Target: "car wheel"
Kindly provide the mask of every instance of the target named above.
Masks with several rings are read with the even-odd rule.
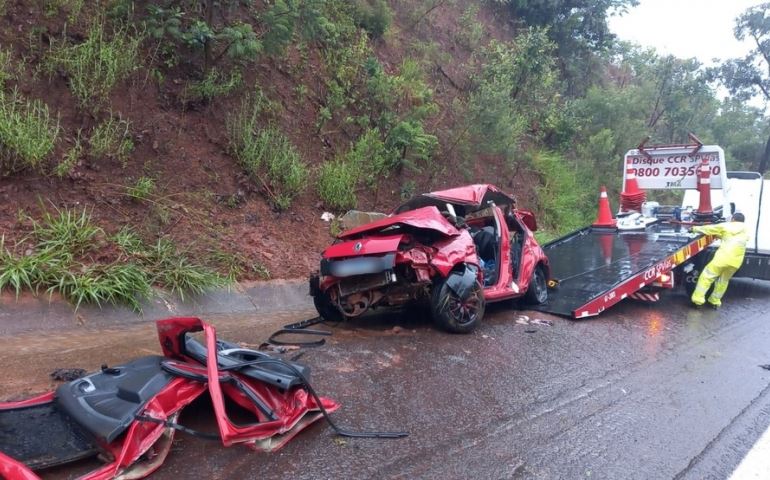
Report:
[[[483,317],[485,309],[485,302],[483,294],[483,287],[475,281],[471,292],[466,300],[461,300],[453,290],[447,284],[443,279],[435,285],[431,294],[431,311],[433,319],[438,326],[446,331],[453,333],[469,333],[479,325]]]
[[[320,292],[313,297],[314,305],[319,315],[325,320],[331,322],[340,322],[345,320],[345,317],[332,302],[328,292]]]
[[[542,266],[538,265],[533,272],[527,291],[525,294],[524,298],[527,303],[533,305],[540,305],[545,303],[548,298],[547,281],[545,272]]]

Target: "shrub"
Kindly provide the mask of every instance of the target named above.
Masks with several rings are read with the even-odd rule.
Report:
[[[113,158],[119,160],[125,167],[128,157],[133,150],[134,144],[130,134],[130,126],[129,122],[120,118],[110,115],[110,117],[95,127],[92,132],[89,142],[91,155],[96,158]]]
[[[554,45],[548,38],[546,30],[530,29],[518,35],[513,43],[503,43],[493,40],[480,53],[479,57],[484,65],[475,79],[476,86],[469,99],[468,124],[484,153],[505,155],[510,161],[521,153],[523,145],[540,140],[546,132],[543,126],[551,124],[558,113],[558,72],[554,56]]]
[[[541,215],[540,221],[546,230],[554,231],[560,234],[575,230],[591,222],[590,213],[594,211],[593,205],[594,195],[593,191],[582,188],[589,179],[581,177],[575,166],[558,154],[550,152],[537,152],[532,158],[533,165],[542,178],[541,185],[538,189]],[[591,175],[591,172],[585,172],[582,177]]]
[[[68,79],[69,87],[81,106],[97,106],[105,102],[114,87],[129,76],[138,67],[139,46],[142,39],[138,36],[132,36],[125,30],[118,30],[108,39],[103,26],[104,22],[102,18],[96,18],[89,30],[85,41],[76,45],[67,45],[64,40],[59,44],[53,44],[45,60],[45,67],[50,73],[58,69],[64,72]]]
[[[385,145],[394,152],[391,166],[397,170],[407,167],[415,170],[419,170],[419,162],[424,162],[430,159],[430,158],[438,146],[438,140],[436,136],[426,133],[421,122],[417,121],[402,121],[395,125],[390,131]]]
[[[353,12],[356,25],[366,30],[370,37],[374,39],[381,37],[386,32],[392,21],[393,13],[387,4],[385,0],[357,0],[354,4],[354,8]]]
[[[349,209],[356,206],[357,200],[355,192],[358,176],[357,167],[354,163],[342,158],[337,158],[330,162],[323,164],[319,172],[318,183],[318,192],[321,199],[328,207],[340,210]]]
[[[14,172],[26,168],[38,168],[46,157],[52,152],[60,131],[58,120],[52,119],[46,104],[38,100],[26,100],[15,89],[9,93],[0,89],[0,174],[4,171]]]
[[[369,128],[359,138],[351,150],[346,156],[346,159],[355,166],[370,185],[375,185],[380,177],[388,175],[391,164],[391,154],[387,149],[381,138],[380,131],[376,128]]]
[[[280,209],[288,209],[293,199],[305,189],[308,175],[307,167],[294,146],[286,136],[272,126],[260,133],[270,132],[266,136],[271,139],[271,147],[267,159],[267,169],[270,182],[277,190],[274,194],[276,206]]]
[[[458,37],[465,46],[471,49],[475,49],[479,44],[484,35],[484,29],[483,25],[478,19],[479,6],[473,4],[468,6],[459,19],[460,32],[458,33]]]

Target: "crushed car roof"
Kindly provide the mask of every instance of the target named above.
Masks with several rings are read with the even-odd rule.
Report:
[[[398,208],[395,212],[401,212],[422,207],[428,205],[435,205],[437,201],[474,207],[479,207],[486,206],[489,201],[493,202],[498,205],[515,204],[515,199],[491,184],[474,184],[445,190],[426,193],[413,198]]]

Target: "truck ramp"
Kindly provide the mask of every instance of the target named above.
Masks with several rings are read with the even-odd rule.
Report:
[[[533,309],[573,318],[582,318],[596,315],[635,292],[657,281],[661,275],[671,273],[674,267],[686,261],[711,243],[711,238],[689,232],[678,224],[656,223],[643,230],[619,231],[588,227],[546,244],[543,248],[550,261],[552,279],[557,280],[558,286],[549,290],[548,302]]]

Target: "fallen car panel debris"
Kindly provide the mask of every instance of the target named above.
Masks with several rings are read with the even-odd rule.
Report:
[[[208,390],[219,429],[219,439],[226,447],[239,442],[260,451],[273,451],[284,445],[304,428],[340,406],[333,400],[318,397],[307,384],[308,368],[252,351],[255,361],[249,361],[242,348],[227,366],[219,364],[232,353],[232,344],[217,341],[214,327],[196,318],[173,318],[156,322],[164,356],[143,357],[115,367],[103,367],[101,371],[62,385],[55,391],[25,400],[0,404],[0,453],[0,476],[10,480],[29,480],[39,478],[33,471],[98,455],[108,460],[104,465],[80,478],[84,480],[144,478],[161,466],[177,429],[176,418],[182,409]],[[228,418],[224,408],[225,395],[254,414],[256,421],[249,425],[237,425]],[[203,330],[207,358],[218,358],[219,362],[202,362],[188,352],[197,341],[189,339],[188,333]],[[65,440],[71,440],[69,449],[51,454],[50,429],[54,422]],[[280,388],[275,384],[295,378],[299,379]],[[190,375],[181,376],[171,368],[186,370]],[[30,426],[44,428],[43,432],[24,430]],[[35,419],[43,410],[50,415]],[[212,378],[218,378],[219,382],[208,382]]]

